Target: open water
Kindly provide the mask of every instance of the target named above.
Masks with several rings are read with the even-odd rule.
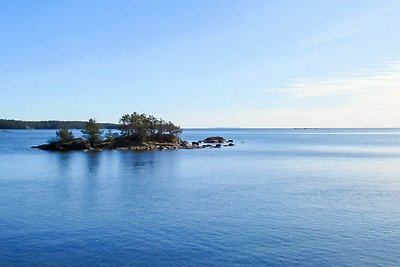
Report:
[[[29,147],[47,141],[56,135],[54,130],[22,130],[0,131],[0,266],[332,266],[400,266],[400,129],[186,129],[183,134],[183,139],[196,140],[215,135],[221,135],[236,142],[236,146],[216,149],[137,152],[125,151],[73,152],[66,153],[39,151]]]

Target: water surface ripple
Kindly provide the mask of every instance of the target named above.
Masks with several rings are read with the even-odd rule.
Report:
[[[183,135],[184,139],[195,140],[217,134],[236,141],[238,146],[220,149],[138,152],[123,151],[81,152],[60,153],[35,150],[28,147],[45,142],[54,136],[54,131],[32,130],[0,132],[0,265],[7,266],[277,266],[400,266],[400,130],[396,129],[206,129],[202,130],[186,129]]]

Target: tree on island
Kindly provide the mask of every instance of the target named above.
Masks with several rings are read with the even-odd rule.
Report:
[[[83,135],[83,136],[89,143],[91,147],[96,147],[100,144],[102,140],[101,135],[102,135],[101,126],[99,123],[97,123],[96,119],[91,118],[88,122],[85,123],[85,128],[81,131]]]
[[[63,127],[56,131],[56,135],[59,141],[64,142],[69,142],[73,140],[74,140],[74,136],[72,132],[67,128]]]
[[[117,149],[141,151],[146,150],[161,149],[191,149],[212,147],[217,148],[224,146],[234,146],[233,141],[228,139],[228,144],[222,144],[227,141],[222,137],[218,136],[210,137],[197,142],[190,142],[179,139],[182,131],[180,127],[169,121],[168,122],[150,115],[135,113],[130,114],[126,114],[121,117],[119,127],[120,133],[109,131],[103,135],[101,128],[103,124],[99,124],[93,117],[86,122],[82,131],[83,138],[74,138],[72,132],[65,127],[60,129],[56,132],[58,139],[42,145],[31,147],[44,150],[63,151],[80,150],[89,151],[93,151],[105,149]]]
[[[118,133],[116,133],[109,129],[108,131],[104,133],[104,141],[110,143],[110,144],[114,144],[115,140],[119,137]]]
[[[147,141],[162,142],[173,142],[179,140],[179,136],[182,131],[179,126],[177,126],[171,122],[166,122],[162,119],[159,119],[151,115],[141,114],[135,112],[131,114],[126,114],[121,117],[120,121],[120,125],[121,137],[135,142],[138,144],[142,144]]]
[[[136,143],[141,144],[144,142],[147,132],[148,127],[149,129],[149,122],[147,117],[146,114],[139,114],[135,112],[132,114],[126,114],[121,117],[120,121],[120,125],[119,127],[121,132],[121,136],[132,140],[138,142]]]
[[[150,115],[135,113],[130,114],[126,114],[121,117],[119,127],[121,133],[115,133],[110,131],[103,136],[102,125],[92,118],[86,122],[82,131],[83,138],[74,138],[73,133],[66,128],[62,128],[57,131],[58,140],[45,145],[37,146],[37,148],[49,150],[67,151],[70,150],[85,150],[108,149],[147,149],[178,148],[184,143],[187,148],[189,142],[183,143],[179,136],[182,131],[180,127],[171,122],[167,122]]]

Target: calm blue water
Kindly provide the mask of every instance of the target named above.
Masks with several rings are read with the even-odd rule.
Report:
[[[42,143],[55,136],[53,131],[40,130],[0,132],[0,266],[133,266],[332,266],[400,266],[400,129],[347,129],[301,130],[288,129],[234,130],[186,130],[183,135],[184,139],[195,140],[217,134],[236,140],[236,148],[142,152],[118,151],[57,153],[35,150],[29,147]]]

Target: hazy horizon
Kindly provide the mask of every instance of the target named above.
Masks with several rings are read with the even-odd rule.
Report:
[[[217,127],[180,127],[184,130],[198,129],[199,130],[203,129],[206,130],[225,130],[223,129],[230,130],[236,130],[234,129],[244,130],[248,129],[251,130],[255,130],[259,129],[259,130],[290,129],[308,130],[321,129],[321,130],[326,129],[349,129],[347,130],[356,129],[400,129],[400,127],[225,127],[221,127],[215,126]],[[49,120],[28,120],[25,122],[41,122],[50,121],[71,122],[75,121],[69,120],[57,120],[51,119]],[[38,129],[13,129],[16,130],[53,130],[49,128],[44,129],[36,128]],[[112,122],[100,121],[97,123],[106,124],[118,124],[118,122]],[[26,120],[0,118],[0,120],[4,119],[7,120],[24,121]],[[13,130],[12,128],[3,128],[4,131],[8,129]],[[78,120],[76,122],[86,122],[83,120]],[[72,130],[75,129],[79,130],[81,128],[71,128]]]

